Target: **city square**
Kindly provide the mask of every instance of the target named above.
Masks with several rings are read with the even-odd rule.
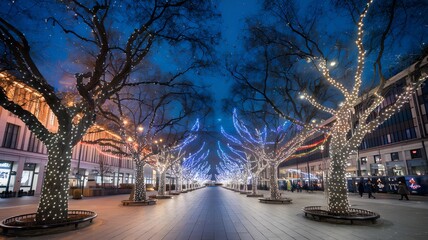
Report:
[[[273,205],[260,203],[255,199],[246,197],[238,193],[218,187],[208,187],[180,195],[171,199],[159,200],[155,206],[142,207],[138,206],[130,207],[121,206],[120,201],[127,196],[122,195],[103,197],[86,198],[82,200],[70,200],[70,209],[92,209],[100,215],[89,225],[83,226],[76,230],[59,230],[48,235],[38,236],[31,235],[31,239],[410,239],[425,239],[428,233],[428,229],[420,222],[425,222],[428,218],[428,198],[419,196],[411,197],[410,201],[399,201],[397,195],[383,194],[376,194],[376,199],[361,198],[356,194],[351,194],[350,201],[353,206],[372,210],[380,213],[381,217],[374,223],[356,223],[352,225],[345,223],[330,223],[315,221],[304,217],[302,210],[304,206],[317,204],[325,205],[326,199],[322,192],[282,193],[293,199],[293,203],[285,205],[277,204]],[[0,217],[4,218],[14,214],[19,214],[34,211],[38,200],[33,197],[24,197],[13,202],[0,201]],[[25,237],[17,237],[16,239],[25,239]]]
[[[261,0],[212,1],[184,0],[117,1],[113,0],[24,1],[5,0],[0,3],[0,223],[1,238],[70,239],[398,239],[426,239],[428,183],[428,21],[428,2],[415,0],[339,0],[335,1]]]

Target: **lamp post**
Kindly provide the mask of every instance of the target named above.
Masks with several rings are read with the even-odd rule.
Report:
[[[81,189],[81,192],[83,196],[83,183],[82,179],[84,176],[83,177],[81,173],[80,175],[80,166],[82,151],[82,146],[80,143],[79,153],[77,169],[77,173],[75,174],[78,182],[80,184],[78,184]]]
[[[361,171],[361,164],[359,156],[357,154],[357,177],[361,177],[362,176]]]
[[[324,182],[326,178],[325,173],[326,169],[326,165],[324,157],[324,145],[321,145],[320,147],[322,158],[323,165],[322,174],[322,186],[323,190],[325,190],[324,186]]]
[[[312,185],[311,184],[311,178],[310,173],[311,175],[310,171],[309,160],[307,162],[307,169],[308,183],[308,190],[310,190]]]

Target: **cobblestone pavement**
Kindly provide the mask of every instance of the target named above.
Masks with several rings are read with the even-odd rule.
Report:
[[[82,200],[69,200],[69,209],[79,209],[95,211],[98,215],[94,222],[81,227],[77,230],[62,229],[55,229],[50,235],[18,237],[14,239],[114,239],[229,239],[336,239],[340,240],[357,239],[406,239],[427,239],[428,233],[428,197],[410,196],[410,201],[398,201],[398,195],[390,194],[376,194],[376,199],[361,198],[355,194],[350,194],[349,199],[353,207],[374,211],[380,214],[381,218],[374,224],[345,224],[314,221],[303,216],[302,207],[317,205],[326,206],[326,198],[322,192],[283,193],[283,195],[294,199],[292,204],[277,205],[259,203],[256,198],[248,198],[244,195],[218,187],[208,187],[199,190],[179,195],[171,199],[158,200],[157,205],[147,206],[122,206],[120,201],[127,198],[127,195],[86,198]],[[0,199],[0,218],[3,219],[11,216],[35,212],[37,207],[38,197],[23,197],[10,199]],[[0,234],[0,239],[12,239]],[[264,192],[266,197],[269,192]]]

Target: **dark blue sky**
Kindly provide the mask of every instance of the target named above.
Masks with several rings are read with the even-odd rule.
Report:
[[[260,8],[260,1],[256,0],[242,0],[238,1],[232,0],[220,0],[216,6],[221,14],[221,37],[220,44],[217,50],[221,59],[241,54],[243,41],[242,36],[245,29],[245,18],[256,13]],[[63,34],[57,26],[47,37],[45,52],[38,53],[37,57],[40,62],[41,70],[50,81],[58,88],[68,85],[73,85],[75,81],[72,73],[77,72],[67,65],[67,48],[63,48],[69,44],[66,40],[59,37]],[[233,79],[225,70],[225,63],[220,61],[216,67],[219,70],[209,74],[188,76],[211,87],[209,89],[216,101],[213,107],[214,113],[212,122],[214,126],[209,126],[210,130],[219,130],[220,125],[225,125],[230,127],[232,123],[231,117],[232,113],[224,113],[221,108],[222,100],[228,96],[228,90]],[[175,72],[174,57],[165,49],[153,49],[157,52],[153,56],[164,72]]]
[[[243,58],[247,57],[243,51],[243,34],[246,30],[245,18],[257,14],[261,7],[261,0],[218,0],[216,6],[221,14],[221,24],[220,28],[222,37],[217,48],[218,54],[220,60],[214,72],[204,72],[200,75],[189,76],[195,81],[210,85],[210,90],[215,98],[214,111],[211,130],[218,130],[221,124],[227,128],[232,124],[231,117],[232,113],[225,113],[221,111],[222,99],[228,97],[228,92],[231,82],[234,81],[229,73],[225,70],[225,59],[234,57],[239,58]],[[38,39],[38,46],[44,47],[44,51],[34,52],[36,60],[50,83],[58,87],[62,84],[75,84],[74,73],[78,71],[72,69],[68,64],[67,54],[68,44],[64,38],[60,38],[60,27],[54,27],[50,24],[45,24],[44,29],[40,29]],[[325,24],[327,30],[336,30],[339,23],[341,28],[350,24],[351,22],[347,13],[343,11],[336,14],[323,14],[324,21],[332,24]],[[171,56],[164,53],[164,49],[152,49],[154,57],[159,64],[164,72],[174,71],[176,67],[172,64],[173,60]],[[388,61],[394,61],[398,55],[393,52],[388,54],[384,57]],[[303,15],[307,13],[307,2],[303,1],[299,15]],[[27,19],[23,18],[13,19],[17,25],[25,26]],[[44,11],[40,11],[40,17],[49,16],[52,12]],[[350,35],[354,34],[355,30],[351,28],[351,32],[344,32],[340,34]],[[399,45],[397,49],[402,50],[406,45]],[[374,23],[366,23],[366,26],[374,25]],[[422,31],[427,32],[427,24]],[[27,26],[34,28],[37,26]],[[324,6],[326,4],[318,3]],[[367,66],[371,65],[370,61]]]
[[[250,16],[257,13],[257,11],[261,8],[259,0],[243,0],[239,1],[225,0],[220,0],[218,6],[218,8],[222,15],[222,23],[221,27],[222,35],[222,39],[220,42],[220,54],[226,58],[232,56],[241,54],[243,49],[243,41],[242,37],[246,27],[245,23],[245,19]],[[221,107],[222,103],[221,100],[228,97],[228,90],[233,79],[230,74],[226,73],[224,62],[218,67],[221,68],[217,76],[208,76],[204,79],[211,85],[211,90],[216,101],[215,107],[214,122],[216,123],[215,130],[219,130],[221,124],[227,128],[231,128],[232,124],[232,113],[224,113]]]

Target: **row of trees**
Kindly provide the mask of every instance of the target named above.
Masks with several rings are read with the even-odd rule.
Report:
[[[428,5],[417,2],[393,1],[379,1],[375,3],[371,1],[346,1],[335,4],[333,10],[342,9],[349,11],[356,33],[347,38],[337,32],[330,33],[320,24],[328,24],[319,14],[302,16],[299,12],[303,6],[299,3],[291,1],[265,1],[263,6],[266,13],[273,17],[267,22],[257,17],[248,21],[249,30],[246,48],[247,56],[228,69],[235,80],[235,98],[232,100],[246,119],[246,127],[243,123],[236,124],[237,118],[235,112],[233,118],[237,137],[226,135],[229,145],[230,155],[220,148],[220,155],[226,162],[234,159],[240,172],[253,168],[252,174],[257,173],[256,169],[270,168],[270,178],[271,198],[275,199],[279,197],[277,191],[276,166],[290,157],[302,145],[304,141],[317,132],[328,132],[331,137],[329,146],[330,156],[328,195],[328,205],[330,213],[340,215],[349,213],[345,173],[347,160],[352,151],[356,150],[367,133],[372,132],[406,104],[411,96],[427,78],[428,73],[422,44],[426,37],[410,29],[425,19],[413,15],[407,19],[403,17],[410,8],[420,12],[416,7],[426,9]],[[408,44],[408,49],[417,53],[421,58],[412,58],[415,64],[408,68],[407,84],[394,98],[392,103],[384,104],[384,97],[388,91],[385,73],[383,67],[384,57],[394,53],[399,43],[410,36],[423,40],[415,44]],[[368,57],[373,64],[373,79],[363,72]],[[292,131],[280,131],[281,122],[287,121],[296,129]],[[314,11],[333,11],[322,5],[314,3],[311,7]],[[392,74],[410,65],[395,64],[395,68],[390,68]],[[330,125],[323,124],[321,119],[332,117],[336,120]],[[363,23],[368,20],[378,28],[366,28]],[[352,41],[356,46],[354,53],[351,48]],[[370,86],[370,82],[377,87],[366,90]],[[270,140],[265,136],[272,134]],[[357,16],[354,11],[361,11]],[[254,126],[254,131],[247,130]],[[401,28],[408,25],[408,29]],[[287,141],[281,142],[284,137]],[[338,16],[342,22],[343,17]]]

